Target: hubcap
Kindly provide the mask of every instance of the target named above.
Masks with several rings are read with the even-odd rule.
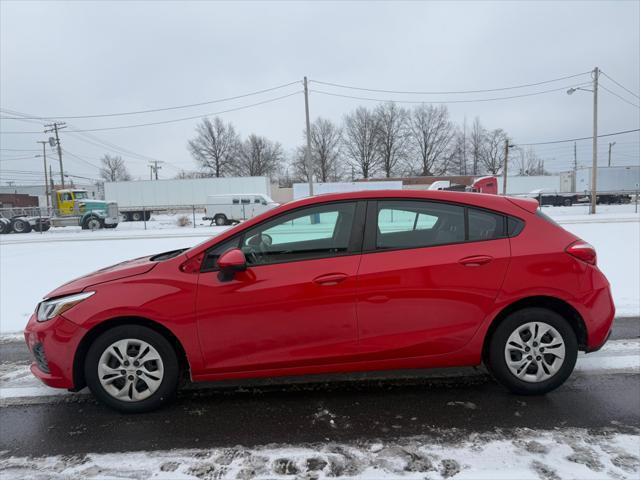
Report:
[[[91,230],[94,230],[100,228],[100,223],[99,221],[95,219],[90,219],[88,225]]]
[[[565,345],[561,335],[554,327],[543,322],[530,322],[520,326],[511,334],[506,343],[505,350],[505,359],[510,372],[523,381],[534,383],[547,380],[557,373],[564,363],[565,353]]]
[[[161,357],[155,348],[146,342],[136,339],[124,339],[113,343],[102,354],[98,363],[98,376],[101,384],[105,391],[115,398],[122,401],[133,402],[144,400],[154,394],[162,383],[164,371]]]

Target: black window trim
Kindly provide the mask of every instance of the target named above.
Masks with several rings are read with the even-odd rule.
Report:
[[[483,242],[513,238],[517,236],[524,230],[526,223],[522,218],[493,210],[484,207],[455,202],[430,199],[398,197],[383,198],[371,199],[367,201],[367,209],[364,241],[362,251],[363,254],[430,248],[452,245]],[[443,243],[435,245],[430,245],[407,247],[386,248],[382,249],[378,248],[376,243],[378,226],[378,201],[396,201],[437,203],[462,207],[464,211],[464,217],[465,241]],[[497,238],[487,239],[469,240],[469,234],[468,215],[469,209],[474,209],[501,216],[503,219],[503,229],[504,235]],[[514,235],[509,236],[508,229],[508,217],[513,218],[521,222],[522,227],[518,229]]]
[[[268,264],[248,265],[248,268],[256,268],[280,264],[291,263],[316,260],[320,259],[356,255],[360,255],[362,252],[365,222],[365,213],[367,206],[367,201],[360,199],[346,199],[344,200],[334,201],[303,206],[283,212],[273,217],[268,218],[256,225],[244,229],[236,234],[217,243],[206,250],[204,255],[200,273],[213,272],[219,271],[217,267],[205,268],[205,259],[210,251],[222,244],[236,240],[236,247],[230,247],[229,249],[240,247],[248,230],[252,230],[277,219],[305,209],[345,203],[351,203],[355,204],[355,210],[349,242],[346,252],[340,253],[330,253],[312,258],[293,259],[269,262]]]

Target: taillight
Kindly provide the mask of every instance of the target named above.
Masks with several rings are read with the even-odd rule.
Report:
[[[180,265],[180,270],[185,273],[196,273],[200,271],[202,261],[204,257],[204,252],[198,255],[189,259]]]
[[[595,249],[593,246],[583,241],[576,241],[567,247],[566,252],[576,258],[592,265],[596,264],[597,257]]]

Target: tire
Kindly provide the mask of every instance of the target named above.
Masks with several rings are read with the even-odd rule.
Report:
[[[226,216],[222,214],[218,214],[214,216],[214,221],[217,226],[224,226],[228,224],[228,221]]]
[[[128,222],[131,221],[131,217],[130,212],[124,212],[123,211],[122,216],[124,222]]]
[[[174,399],[177,390],[180,370],[177,355],[171,343],[161,334],[147,327],[136,325],[121,325],[108,330],[95,339],[88,350],[84,366],[85,379],[90,390],[100,402],[123,413],[139,413],[152,411],[168,403]],[[143,352],[147,347],[152,347],[145,356],[157,356],[160,361],[147,361],[135,368],[132,363],[136,355],[140,355],[140,348]],[[116,351],[111,348],[115,345],[122,355],[123,346],[129,344],[129,351],[128,366],[125,366],[125,360],[118,359]],[[112,381],[101,382],[101,374],[103,379]],[[123,394],[119,398],[115,396],[119,393]],[[150,378],[160,379],[151,382]],[[126,372],[124,376],[120,375],[122,371]],[[102,364],[102,372],[98,371]],[[112,368],[115,373],[111,373]]]
[[[92,216],[87,217],[83,223],[82,228],[88,230],[95,230],[100,229],[104,227],[104,224],[102,220],[98,217],[92,215]]]
[[[573,371],[577,359],[578,345],[574,330],[564,318],[555,312],[543,308],[531,307],[514,312],[501,322],[490,339],[488,357],[489,369],[498,381],[514,393],[524,395],[540,395],[551,391],[563,384]],[[538,325],[539,343],[528,336],[536,330],[534,325]],[[524,352],[514,346],[514,343],[530,349]],[[512,361],[512,368],[507,364],[507,355]],[[541,345],[547,345],[544,352],[540,352]],[[562,360],[555,354],[564,356]],[[564,346],[564,352],[558,345]],[[517,375],[518,368],[522,372]],[[555,353],[549,353],[552,348]],[[523,369],[523,365],[530,365]],[[543,333],[546,329],[549,333]]]
[[[38,232],[44,232],[49,230],[50,229],[50,225],[48,222],[36,221],[35,225],[31,228],[34,230]]]
[[[572,206],[572,200],[568,198],[565,198],[563,201],[563,205],[567,207],[570,206]]]
[[[11,225],[13,231],[17,233],[28,233],[30,232],[32,228],[28,221],[25,220],[20,218],[14,218]]]
[[[144,212],[140,211],[133,211],[135,212],[131,212],[130,215],[131,221],[142,221],[144,217]]]
[[[0,234],[7,234],[11,232],[11,222],[3,218],[0,218]]]

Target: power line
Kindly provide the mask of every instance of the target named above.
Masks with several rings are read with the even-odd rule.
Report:
[[[609,89],[600,83],[600,87],[611,94],[617,97],[621,100],[628,104],[640,109],[640,105],[637,105],[628,100]]]
[[[298,80],[269,88],[229,97],[190,104],[175,106],[143,110],[134,111],[99,114],[95,114],[71,116],[60,116],[56,115],[48,116],[39,116],[15,118],[16,117],[0,117],[0,119],[21,119],[40,120],[61,119],[81,119],[94,118],[111,117],[133,115],[150,113],[190,108],[229,101],[270,92],[290,86],[301,82]]]
[[[317,90],[310,90],[311,92],[326,95],[360,100],[373,101],[384,103],[388,102],[408,104],[444,104],[467,103],[476,103],[494,101],[513,99],[540,95],[555,92],[568,90],[566,89],[570,87],[562,87],[538,92],[500,97],[496,97],[481,99],[447,100],[449,101],[416,100],[381,99],[377,98],[364,97],[347,95]],[[589,84],[592,82],[585,82],[576,86],[584,86]]]
[[[527,146],[544,145],[561,143],[577,141],[586,140],[591,140],[594,136],[587,136],[589,137],[574,138],[570,139],[550,141],[546,142],[524,143],[517,143],[517,146]],[[612,136],[630,133],[636,132],[640,131],[640,129],[632,129],[630,130],[622,131],[605,134],[598,135],[597,138],[607,137]]]
[[[310,82],[316,83],[324,85],[348,89],[381,93],[402,94],[432,95],[443,94],[458,94],[481,93],[485,93],[523,88],[542,85],[585,75],[591,73],[590,71],[580,73],[534,83],[524,84],[513,86],[488,89],[452,91],[406,91],[358,87],[335,83],[327,82],[316,80],[310,80]]]
[[[601,74],[605,76],[610,80],[621,88],[640,100],[640,95],[637,94],[622,85],[607,74],[604,72],[600,71]]]
[[[296,91],[296,92],[255,103],[211,113],[203,114],[175,119],[162,121],[128,125],[88,129],[68,130],[69,133],[91,132],[116,130],[150,126],[162,125],[212,116],[246,109],[265,104],[271,103],[277,101],[302,93],[302,91]],[[35,134],[41,132],[27,131],[0,131],[0,134]]]
[[[4,148],[0,148],[0,151],[7,151],[26,152],[40,152],[40,150],[38,149],[16,149]]]

